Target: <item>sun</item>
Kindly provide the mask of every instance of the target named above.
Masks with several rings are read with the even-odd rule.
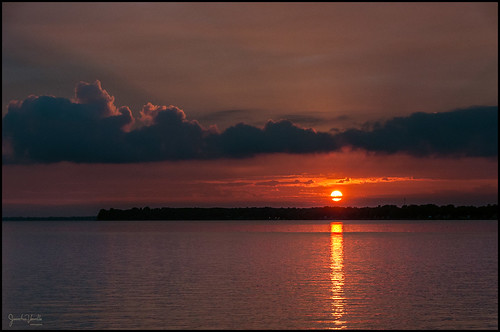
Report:
[[[341,200],[343,195],[341,191],[336,190],[332,192],[331,195],[333,197],[332,200],[336,202],[340,201]]]

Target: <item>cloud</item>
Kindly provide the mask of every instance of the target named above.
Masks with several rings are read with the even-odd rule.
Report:
[[[360,129],[351,129],[337,134],[320,132],[298,126],[289,120],[269,121],[262,128],[240,123],[221,131],[213,127],[205,128],[194,120],[188,120],[184,111],[174,106],[144,105],[138,118],[134,119],[128,106],[116,107],[114,103],[115,99],[97,81],[91,84],[83,82],[77,83],[73,100],[48,96],[30,96],[23,101],[12,101],[8,106],[8,112],[2,122],[2,158],[4,163],[51,163],[63,161],[82,163],[123,163],[174,160],[194,160],[224,158],[243,158],[265,153],[292,153],[299,154],[337,151],[346,146],[382,153],[405,153],[416,156],[459,156],[498,157],[498,107],[475,107],[443,113],[415,113],[408,117],[397,117],[386,122],[367,125]]]
[[[76,85],[75,92],[75,97],[74,101],[78,104],[82,104],[90,106],[90,110],[100,113],[100,115],[105,116],[117,115],[117,111],[114,105],[114,97],[108,94],[106,90],[102,89],[100,81],[96,80],[93,84],[91,84],[84,82],[80,82]]]
[[[298,180],[290,181],[286,181],[271,180],[267,181],[264,181],[256,182],[255,185],[260,186],[270,186],[274,187],[278,186],[297,185],[301,186],[314,184],[313,180],[302,181]]]
[[[113,104],[113,98],[101,89],[99,81],[91,85],[85,83],[77,85],[75,92],[75,100],[71,100],[49,96],[31,96],[21,102],[11,102],[8,107],[8,112],[2,121],[3,150],[11,152],[7,155],[3,155],[3,162],[22,163],[39,162],[46,163],[62,161],[87,162],[114,162],[120,160],[122,152],[120,148],[127,131],[134,121],[131,111],[126,107],[116,108]]]
[[[174,160],[203,159],[205,142],[206,137],[212,132],[204,128],[196,121],[187,120],[184,112],[175,106],[155,106],[148,103],[141,112],[141,120],[146,122],[146,126],[140,128],[130,132],[124,138],[123,143],[127,150],[125,156],[128,162]]]
[[[338,125],[340,123],[352,120],[352,117],[348,115],[341,115],[332,117],[327,114],[320,112],[310,111],[312,112],[289,114],[284,114],[279,116],[279,118],[285,119],[297,124],[300,124],[304,126],[310,126],[323,125],[331,123]],[[332,131],[336,131],[338,129],[332,128]]]
[[[255,113],[260,112],[259,110],[245,109],[231,109],[229,110],[222,110],[211,112],[204,113],[200,115],[199,120],[207,122],[212,123],[223,121],[229,118],[232,119],[237,119],[237,121],[243,121],[249,119],[248,113]]]
[[[402,152],[421,157],[426,156],[445,156],[494,157],[498,156],[498,106],[480,106],[440,113],[415,113],[407,117],[396,117],[384,123],[377,123],[367,126],[363,129],[351,129],[335,136],[340,144],[352,146],[354,148],[383,153],[393,153]]]
[[[213,135],[208,139],[209,145],[215,155],[222,157],[247,157],[262,153],[308,153],[333,151],[338,149],[334,137],[325,133],[319,133],[311,129],[305,129],[297,126],[287,120],[277,121],[279,122],[268,121],[263,129],[241,123],[231,127],[219,134]]]

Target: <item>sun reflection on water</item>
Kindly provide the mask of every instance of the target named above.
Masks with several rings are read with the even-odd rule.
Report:
[[[339,222],[332,222],[330,225],[330,269],[331,291],[331,312],[333,324],[329,327],[332,329],[342,329],[346,328],[346,321],[342,319],[345,313],[344,278],[344,262],[343,239],[343,224]]]

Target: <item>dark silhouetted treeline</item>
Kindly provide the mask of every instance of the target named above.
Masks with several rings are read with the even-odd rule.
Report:
[[[318,220],[325,219],[354,220],[395,220],[399,219],[420,220],[457,220],[462,219],[481,220],[498,219],[498,204],[477,207],[473,206],[456,206],[452,205],[440,206],[432,204],[426,205],[405,205],[401,207],[394,205],[387,205],[375,207],[327,207],[305,208],[282,208],[260,207],[234,208],[153,208],[146,207],[123,210],[110,208],[109,210],[101,209],[96,220]]]

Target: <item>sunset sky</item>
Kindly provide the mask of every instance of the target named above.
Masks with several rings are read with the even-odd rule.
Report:
[[[173,3],[2,3],[2,216],[95,216],[101,208],[162,207],[252,207],[374,206],[388,204],[486,205],[498,203],[498,3],[487,3]],[[333,203],[329,193],[340,189],[344,199]]]

